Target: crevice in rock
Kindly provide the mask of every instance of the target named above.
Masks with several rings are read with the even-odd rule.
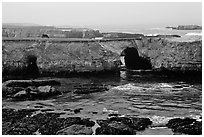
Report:
[[[27,64],[26,71],[26,75],[33,77],[37,77],[39,74],[39,70],[37,64],[37,57],[33,55],[28,55],[27,58],[26,62]]]

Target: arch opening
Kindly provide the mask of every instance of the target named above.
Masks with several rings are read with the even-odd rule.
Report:
[[[130,47],[128,47],[122,51],[121,56],[121,61],[123,66],[124,66],[128,69],[141,70],[139,69],[147,70],[152,69],[152,66],[149,59],[144,57],[140,57],[138,52],[136,48]]]
[[[27,60],[26,64],[27,62],[26,74],[30,76],[37,77],[39,74],[39,70],[37,64],[37,57],[33,55],[29,55],[27,56]]]

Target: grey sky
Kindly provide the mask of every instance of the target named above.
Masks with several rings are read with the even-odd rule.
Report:
[[[188,3],[190,2],[180,3],[176,2],[172,3],[166,3],[168,2],[160,3],[151,3],[149,2],[143,3],[97,3],[44,3],[40,2],[36,3],[19,3],[21,2],[15,3],[3,3],[2,5],[3,23],[32,23],[44,25],[60,25],[89,26],[93,25],[97,26],[110,25],[118,26],[129,25],[151,25],[149,26],[170,25],[195,24],[202,25],[202,4],[197,2],[198,3]]]

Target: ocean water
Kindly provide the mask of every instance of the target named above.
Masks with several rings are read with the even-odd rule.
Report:
[[[41,110],[48,109],[52,109],[51,112],[64,112],[63,117],[67,117],[78,116],[94,120],[101,119],[106,119],[110,113],[114,113],[133,116],[150,118],[153,122],[152,128],[139,134],[172,134],[169,129],[164,129],[165,125],[170,119],[180,117],[180,118],[187,117],[196,118],[197,120],[201,120],[202,112],[202,82],[199,80],[191,78],[188,79],[180,77],[168,77],[156,75],[150,72],[130,71],[121,71],[119,75],[109,76],[107,75],[94,77],[52,78],[61,81],[61,86],[56,88],[64,92],[63,95],[56,96],[45,100],[25,101],[12,101],[5,98],[2,103],[3,108],[11,108],[20,109],[24,108],[31,109],[40,108]],[[106,91],[87,94],[76,94],[73,92],[79,84],[87,84],[102,85],[108,88]],[[80,113],[74,114],[73,109],[81,109]],[[50,79],[48,77],[39,79]]]
[[[189,34],[193,35],[194,33],[194,35],[201,34],[202,32],[202,30],[179,30],[169,29],[162,26],[163,27],[142,27],[144,26],[140,27],[129,26],[119,27],[115,27],[111,26],[113,27],[99,27],[98,29],[102,32],[117,32],[132,33],[148,35],[154,34],[169,35],[177,35],[184,36]]]

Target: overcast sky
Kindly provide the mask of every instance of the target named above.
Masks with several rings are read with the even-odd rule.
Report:
[[[32,23],[44,25],[60,25],[83,26],[89,26],[93,25],[97,26],[110,25],[118,26],[131,25],[148,25],[152,26],[171,25],[176,25],[195,24],[202,25],[202,4],[197,2],[198,3],[188,3],[190,2],[180,3],[176,2],[172,3],[166,3],[168,2],[160,3],[149,3],[151,2],[141,3],[136,2],[134,3],[72,3],[44,3],[40,2],[36,3],[16,3],[2,3],[2,9],[3,23]]]

